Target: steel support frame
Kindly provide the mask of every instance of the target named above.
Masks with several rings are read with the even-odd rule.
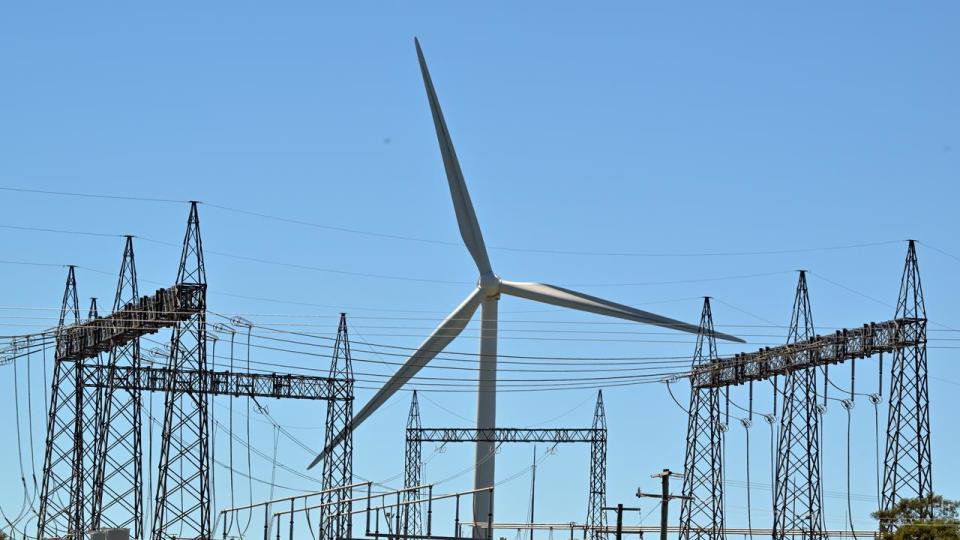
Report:
[[[691,384],[691,388],[682,495],[679,536],[680,540],[723,540],[725,533],[724,508],[724,467],[723,440],[726,427],[721,419],[720,400],[720,389],[716,387],[697,388]],[[694,367],[719,363],[710,299],[705,297],[692,365]]]
[[[590,494],[587,515],[588,520],[593,522],[588,525],[602,531],[605,521],[602,510],[596,511],[606,505],[606,476],[607,430],[602,397],[602,393],[598,393],[598,399],[592,428],[525,429],[521,428],[496,428],[488,429],[466,428],[427,428],[419,427],[419,408],[414,400],[411,405],[411,415],[406,432],[405,483],[413,483],[422,480],[421,460],[415,458],[422,455],[422,443],[431,442],[444,444],[453,443],[485,442],[494,445],[505,443],[534,443],[538,442],[562,444],[569,443],[585,443],[591,445]],[[412,419],[416,410],[416,421]]]
[[[882,509],[889,510],[904,498],[927,498],[933,496],[929,412],[929,398],[926,342],[926,314],[916,252],[915,242],[910,240],[896,309],[897,319],[913,322],[899,327],[895,337],[899,346],[895,349],[891,373],[887,434],[885,450],[882,496]],[[892,527],[881,522],[881,530],[889,531]],[[929,508],[923,512],[929,517],[933,510]]]
[[[785,378],[783,389],[782,411],[775,468],[773,539],[778,540],[799,537],[805,540],[818,540],[824,537],[823,496],[821,479],[820,424],[821,409],[817,402],[816,367],[808,367],[789,372]],[[788,345],[808,340],[813,336],[814,328],[805,271],[800,271],[787,340]],[[802,356],[812,354],[808,349],[801,353],[801,364],[810,363]],[[797,530],[802,531],[799,535],[788,533]]]
[[[352,434],[354,391],[353,373],[346,314],[341,313],[329,374],[330,399],[328,399],[325,434],[325,448],[332,448],[323,463],[321,501],[327,504],[321,508],[320,525],[320,539],[325,540],[336,540],[352,538],[351,504],[352,489],[335,489],[339,486],[347,486],[353,484],[353,438]],[[334,444],[334,438],[341,433],[347,434]]]

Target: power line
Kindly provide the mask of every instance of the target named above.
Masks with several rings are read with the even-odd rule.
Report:
[[[512,252],[570,256],[655,258],[746,257],[860,249],[902,243],[901,239],[880,241],[852,243],[838,245],[780,249],[731,251],[675,252],[642,252],[550,249],[513,246],[503,246],[491,245],[488,249]],[[204,201],[203,206],[232,213],[295,225],[355,235],[461,248],[462,244],[456,241],[434,239],[344,227],[279,216],[263,212],[212,203]],[[149,202],[185,204],[191,201],[165,198],[124,196],[11,187],[0,187],[4,191],[58,196]]]

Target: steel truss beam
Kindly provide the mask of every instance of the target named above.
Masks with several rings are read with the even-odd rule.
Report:
[[[193,283],[181,283],[172,287],[158,290],[151,296],[145,296],[127,304],[121,309],[106,317],[90,319],[65,327],[58,336],[58,345],[56,351],[56,358],[77,360],[96,357],[100,354],[126,345],[143,336],[154,333],[163,328],[170,328],[190,319],[204,309],[205,285]]]
[[[277,373],[255,373],[220,371],[179,370],[170,368],[117,366],[115,370],[114,388],[130,391],[153,392],[163,392],[173,390],[187,394],[201,394],[240,397],[336,401],[344,399],[335,386],[343,381],[326,377]],[[83,369],[85,386],[108,387],[108,371],[105,367],[84,365]]]
[[[540,429],[506,428],[480,429],[470,428],[407,428],[407,440],[413,442],[429,442],[448,443],[471,442],[516,443],[548,442],[557,443],[595,443],[606,442],[607,434],[605,429],[580,428]]]
[[[690,377],[694,386],[703,388],[733,386],[805,370],[812,367],[820,367],[921,345],[921,336],[925,345],[926,318],[905,317],[879,323],[870,323],[858,328],[838,330],[835,334],[824,336],[815,336],[792,343],[775,347],[766,347],[754,352],[738,354],[732,357],[720,358],[719,362],[693,367]]]

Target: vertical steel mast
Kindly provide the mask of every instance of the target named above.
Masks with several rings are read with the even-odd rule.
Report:
[[[782,412],[776,464],[776,474],[774,490],[774,519],[773,534],[774,540],[795,537],[794,531],[801,531],[800,537],[805,540],[823,539],[824,522],[822,513],[823,503],[820,462],[820,410],[817,402],[816,367],[810,367],[786,374],[783,387]],[[805,271],[800,271],[799,278],[787,341],[787,345],[812,339],[815,335]],[[808,350],[800,355],[814,354]]]
[[[165,406],[152,534],[154,540],[165,540],[171,535],[186,538],[210,538],[212,533],[208,410],[209,398],[203,387],[196,387],[188,381],[180,381],[180,371],[207,372],[206,350],[206,280],[197,206],[197,202],[191,202],[188,221],[176,283],[176,289],[189,290],[194,295],[193,302],[200,307],[184,319],[177,322],[173,330],[168,368],[176,372],[165,391]],[[181,301],[178,293],[175,301]]]
[[[882,509],[889,510],[902,498],[928,497],[933,494],[932,482],[926,337],[927,320],[914,240],[910,240],[904,268],[896,311],[896,319],[913,322],[897,327],[897,340],[901,346],[895,349],[892,369],[882,494]],[[881,522],[884,531],[889,528]]]
[[[691,379],[691,390],[687,436],[681,508],[680,540],[720,540],[724,537],[723,450],[724,425],[721,419],[720,402],[721,388],[697,388]],[[708,296],[703,304],[700,326],[702,330],[698,335],[692,363],[693,367],[719,362],[715,337],[713,335],[714,326],[710,301]]]

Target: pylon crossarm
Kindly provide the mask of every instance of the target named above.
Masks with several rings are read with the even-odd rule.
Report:
[[[162,329],[172,327],[179,322],[186,320],[203,310],[206,284],[179,284],[172,287],[157,290],[154,295],[141,297],[138,301],[129,303],[119,310],[106,317],[95,318],[64,327],[58,336],[57,359],[72,359],[76,360],[93,357],[131,342],[135,339]]]
[[[605,429],[594,429],[590,428],[576,429],[531,429],[509,428],[479,429],[469,428],[407,428],[407,441],[448,443],[457,442],[473,442],[480,441],[500,443],[544,442],[563,443],[586,443],[606,441],[607,434]]]
[[[693,386],[700,388],[723,387],[743,384],[752,381],[759,381],[808,369],[866,357],[885,352],[891,352],[919,345],[918,340],[925,337],[926,318],[899,318],[884,322],[866,324],[858,328],[837,330],[833,335],[819,336],[778,347],[766,347],[754,352],[738,354],[733,357],[721,358],[716,362],[693,367],[689,375]]]
[[[115,366],[113,388],[154,392],[164,392],[172,389],[183,393],[197,393],[201,391],[209,395],[228,395],[236,397],[254,397],[332,401],[345,399],[333,387],[342,380],[325,377],[279,373],[255,373],[220,371],[205,371],[150,367]],[[83,365],[85,386],[108,387],[109,369],[103,366]]]

